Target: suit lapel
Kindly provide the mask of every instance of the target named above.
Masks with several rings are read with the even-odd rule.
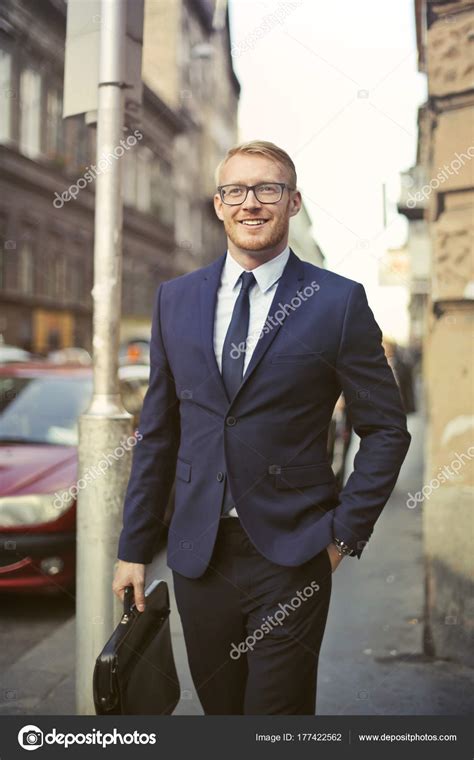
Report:
[[[236,395],[240,392],[251,376],[275,338],[282,324],[288,316],[286,311],[281,307],[291,302],[304,278],[304,271],[302,262],[290,248],[290,256],[280,279],[269,310],[266,322],[268,329],[257,342],[250,362],[245,372],[240,386]],[[227,405],[233,400],[228,398],[214,352],[214,323],[217,300],[217,295],[226,253],[207,268],[206,272],[201,284],[201,325],[203,346],[209,368]],[[278,321],[274,316],[278,311]]]
[[[304,269],[301,261],[290,247],[290,254],[286,265],[279,282],[266,318],[265,324],[268,329],[257,342],[249,364],[245,372],[240,386],[237,393],[243,388],[258,365],[278,333],[287,316],[291,313],[291,309],[286,310],[281,307],[289,303],[295,295],[301,282],[304,278]],[[278,311],[278,321],[274,316]]]
[[[217,293],[219,288],[222,271],[226,257],[226,252],[225,254],[211,264],[206,270],[204,277],[201,283],[200,299],[201,319],[201,329],[202,343],[209,368],[219,388],[224,401],[227,407],[229,401],[216,358],[214,348],[214,323],[217,300]]]

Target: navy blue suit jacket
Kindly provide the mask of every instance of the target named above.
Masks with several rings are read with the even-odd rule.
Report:
[[[142,439],[135,445],[117,557],[130,562],[149,563],[153,557],[173,483],[176,477],[175,506],[168,534],[168,565],[188,578],[200,577],[208,565],[216,539],[226,476],[242,526],[259,552],[274,563],[293,567],[309,560],[337,536],[361,554],[377,520],[394,487],[410,441],[399,392],[381,344],[381,332],[368,305],[363,285],[298,259],[292,250],[280,280],[265,325],[235,398],[228,399],[213,349],[214,312],[225,254],[208,266],[159,285],[152,316],[150,383],[144,401],[139,428]],[[328,428],[336,401],[342,390],[354,430],[361,439],[353,470],[343,490],[339,493],[327,454]]]

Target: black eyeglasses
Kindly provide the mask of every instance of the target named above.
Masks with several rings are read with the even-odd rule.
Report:
[[[235,184],[228,184],[216,187],[219,192],[222,202],[227,205],[241,205],[246,199],[249,191],[253,190],[256,198],[260,203],[267,204],[276,203],[281,200],[284,189],[294,190],[295,188],[285,183],[260,183],[254,186],[250,186]]]

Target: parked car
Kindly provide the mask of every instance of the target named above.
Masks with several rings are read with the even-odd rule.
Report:
[[[76,502],[74,498],[59,500],[56,493],[67,493],[77,480],[78,419],[88,406],[92,395],[92,367],[65,365],[59,366],[44,362],[6,365],[0,368],[0,591],[60,590],[73,587],[75,576],[75,548]],[[120,387],[124,406],[134,417],[134,428],[138,425],[143,399],[148,382],[149,366],[136,366],[119,369]]]
[[[47,357],[47,361],[56,364],[65,364],[72,363],[84,365],[92,365],[92,359],[89,353],[86,349],[79,347],[67,347],[50,352]]]
[[[30,362],[35,359],[35,355],[23,349],[13,346],[0,343],[0,365],[9,363],[22,362]]]
[[[132,364],[150,364],[150,341],[142,338],[136,338],[134,339],[130,339],[122,343],[119,350],[119,362],[121,365]]]

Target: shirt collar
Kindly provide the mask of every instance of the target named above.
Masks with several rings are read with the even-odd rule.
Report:
[[[255,276],[258,286],[262,293],[265,293],[281,276],[288,260],[290,252],[289,245],[278,256],[266,262],[251,270]],[[222,281],[227,283],[231,289],[234,289],[242,272],[247,271],[232,256],[228,249],[223,272]]]

